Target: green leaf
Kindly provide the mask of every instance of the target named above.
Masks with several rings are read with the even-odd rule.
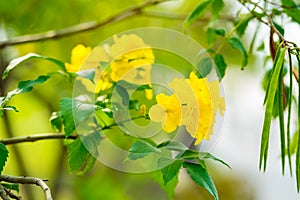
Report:
[[[127,159],[132,160],[136,160],[144,157],[153,152],[154,152],[160,153],[160,150],[148,143],[141,141],[136,141],[129,150],[129,154],[127,158]]]
[[[185,159],[189,160],[200,159],[211,159],[215,161],[219,162],[224,165],[230,169],[231,169],[230,165],[225,162],[222,160],[216,157],[209,153],[205,152],[200,152],[193,150],[189,150],[189,149],[182,152],[176,156],[176,159]]]
[[[95,157],[99,156],[98,155],[98,151],[97,148],[100,143],[101,139],[99,133],[94,133],[87,136],[81,136],[71,143],[67,144],[68,156],[68,162],[71,172],[76,172],[80,174],[84,173],[91,169],[94,165],[95,161]],[[90,151],[92,152],[87,151],[87,146]]]
[[[174,161],[170,164],[162,169],[161,170],[161,171],[163,175],[164,185],[165,185],[170,181],[176,176],[177,176],[182,165],[183,161],[184,160],[176,160]]]
[[[208,9],[212,3],[212,1],[210,0],[206,0],[204,1],[203,1],[199,4],[197,6],[187,17],[184,22],[184,27],[186,27],[190,25],[194,22],[202,17]]]
[[[192,180],[193,180],[199,185],[204,188],[213,196],[215,200],[218,200],[218,194],[215,186],[210,176],[207,172],[205,168],[204,168],[199,164],[197,164],[185,162],[183,164],[184,169],[185,167]]]
[[[122,103],[126,106],[130,105],[129,104],[129,100],[130,98],[126,88],[121,85],[118,83],[117,83],[115,87],[115,88],[117,92],[120,96],[122,99]]]
[[[281,0],[284,12],[295,21],[300,24],[300,12],[298,7],[293,0]]]
[[[217,38],[216,36],[219,36],[224,37],[225,35],[225,30],[223,29],[218,29],[208,28],[206,34],[207,41],[208,45],[209,45],[215,42]]]
[[[278,24],[274,21],[273,22],[273,23],[276,29],[284,36],[285,32],[284,28],[280,25]]]
[[[223,0],[212,0],[212,4],[211,8],[212,10],[212,14],[214,19],[218,19],[220,15],[220,13],[224,7],[224,3]]]
[[[0,142],[0,175],[2,172],[8,157],[9,152],[8,151],[6,147],[3,143]]]
[[[64,126],[64,131],[67,137],[70,136],[75,129],[76,127],[75,120],[78,124],[79,123],[83,121],[89,117],[95,110],[96,106],[94,104],[76,99],[68,98],[63,98],[60,102],[60,108],[63,122]]]
[[[58,112],[53,112],[50,118],[50,121],[52,129],[56,132],[59,132],[61,130],[62,126],[62,121],[61,114]]]
[[[284,57],[286,49],[285,47],[283,50],[279,49],[276,54],[276,56],[273,67],[273,72],[271,78],[266,95],[265,102],[266,100],[266,105],[265,114],[262,133],[261,143],[260,158],[259,167],[261,170],[262,164],[263,159],[264,161],[264,171],[266,168],[266,164],[268,151],[268,147],[270,130],[274,101],[276,90],[277,92],[278,81],[281,69],[283,66]]]
[[[188,149],[188,147],[187,147],[182,143],[177,141],[173,141],[174,140],[170,141],[167,141],[162,143],[157,146],[157,148],[162,148],[175,151],[184,151]]]
[[[89,80],[93,83],[94,83],[95,71],[94,69],[87,69],[89,70],[84,70],[74,73],[79,76],[80,76]]]
[[[42,75],[37,78],[38,79],[32,80],[20,81],[17,88],[7,93],[7,95],[3,98],[1,99],[0,104],[0,109],[1,107],[3,108],[10,99],[14,96],[19,94],[24,93],[31,91],[36,84],[40,84],[48,80],[51,77]],[[11,108],[13,108],[12,106]]]
[[[248,26],[249,22],[255,17],[251,14],[247,15],[244,19],[241,20],[243,21],[238,21],[236,24],[240,25],[236,28],[236,32],[240,37],[244,35],[245,31]]]
[[[234,38],[230,38],[228,41],[230,45],[234,48],[239,50],[242,55],[243,59],[242,64],[242,68],[247,65],[248,61],[248,56],[246,51],[242,43],[239,38],[233,37]]]
[[[217,74],[220,80],[224,77],[227,66],[227,65],[224,58],[221,54],[217,54],[214,56],[214,60],[217,70]]]
[[[98,123],[102,128],[105,127],[106,127],[113,123],[113,119],[107,114],[109,113],[102,111],[104,110],[99,109],[98,108],[95,112],[96,119]]]
[[[6,183],[1,183],[2,186],[8,190],[12,190],[18,192],[19,192],[19,184],[13,183],[10,184]]]
[[[60,67],[63,71],[66,71],[65,67],[64,62],[57,60],[56,59],[43,56],[34,53],[30,53],[21,57],[13,59],[9,64],[5,70],[4,71],[2,77],[2,79],[4,79],[8,76],[9,72],[17,66],[24,61],[34,58],[39,58],[41,59],[50,61],[54,63]]]
[[[163,176],[160,170],[159,171],[155,171],[150,173],[150,175],[154,180],[154,181],[158,183],[163,190],[165,191],[168,196],[168,197],[170,200],[174,199],[175,189],[178,183],[178,173],[166,184],[164,184],[164,181]]]
[[[205,77],[211,72],[213,63],[212,64],[212,59],[209,57],[205,57],[207,58],[203,58],[197,65],[197,72],[199,72],[199,77],[201,78]]]

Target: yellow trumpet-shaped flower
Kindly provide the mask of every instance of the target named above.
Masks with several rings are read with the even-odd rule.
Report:
[[[71,54],[71,63],[65,63],[66,70],[69,72],[75,72],[79,71],[83,63],[83,62],[90,53],[92,48],[88,47],[83,46],[85,45],[79,44],[73,48]]]
[[[168,133],[170,133],[176,130],[177,126],[180,126],[181,122],[181,111],[179,102],[177,98],[174,94],[170,96],[163,94],[158,94],[156,97],[157,104],[151,107],[149,111],[149,115],[152,121],[161,122],[163,126],[163,130],[167,132]]]
[[[152,49],[147,45],[144,42],[141,38],[134,34],[130,34],[128,35],[122,35],[119,39],[117,36],[113,36],[114,42],[110,49],[110,55],[112,56],[113,60],[110,66],[112,71],[111,75],[111,79],[116,82],[122,79],[131,83],[138,84],[151,84],[151,64],[153,64],[155,58]]]

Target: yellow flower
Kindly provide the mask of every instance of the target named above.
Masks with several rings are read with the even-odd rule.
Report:
[[[75,72],[79,71],[83,62],[90,53],[91,52],[91,48],[90,47],[86,47],[83,45],[79,44],[73,48],[71,54],[71,63],[65,63],[66,70],[69,72]]]
[[[155,58],[152,50],[150,46],[146,45],[142,39],[136,35],[132,34],[127,35],[122,35],[119,39],[117,36],[113,36],[114,42],[110,49],[110,54],[114,60],[110,65],[112,71],[111,75],[111,79],[116,82],[122,79],[135,84],[151,84],[151,68]]]
[[[101,75],[97,75],[99,74],[97,73],[95,77],[100,77],[96,79],[98,80],[95,80],[96,85],[95,92],[98,93],[101,91],[107,90],[108,89],[112,87],[113,85],[109,78],[109,74],[105,71],[101,72],[103,73],[99,73]]]
[[[151,120],[165,122],[164,126],[168,126],[163,128],[166,132],[171,132],[175,130],[177,126],[185,126],[190,135],[196,139],[195,145],[199,144],[204,139],[209,139],[209,137],[213,132],[214,124],[217,111],[220,110],[220,114],[223,115],[225,108],[225,103],[224,98],[220,97],[219,85],[218,81],[209,82],[206,78],[199,79],[194,72],[191,72],[189,78],[190,79],[176,78],[168,85],[174,90],[174,94],[171,96],[167,96],[163,94],[160,94],[156,97],[157,105],[152,106],[149,113]]]
[[[158,94],[156,97],[157,104],[151,107],[149,111],[149,115],[151,119],[152,120],[156,122],[161,122],[163,126],[163,130],[169,133],[173,132],[181,123],[181,112],[180,105],[177,98],[174,94],[170,96],[168,96],[164,94]]]

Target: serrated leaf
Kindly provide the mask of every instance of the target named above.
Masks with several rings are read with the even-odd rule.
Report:
[[[230,45],[234,48],[239,50],[241,54],[243,59],[242,60],[242,68],[247,65],[248,61],[248,56],[246,51],[242,43],[239,38],[233,37],[234,38],[230,38],[228,41]]]
[[[161,171],[163,175],[164,185],[165,185],[170,181],[176,176],[178,176],[178,174],[183,162],[183,160],[176,160],[172,162],[172,163],[161,169]]]
[[[206,1],[202,1],[200,4],[199,3],[196,7],[187,17],[184,22],[184,26],[186,27],[190,25],[194,22],[202,17],[209,8],[212,3],[212,1],[210,0],[204,0]]]
[[[9,72],[21,63],[27,60],[34,58],[39,58],[41,59],[50,61],[54,63],[60,67],[63,71],[66,71],[65,66],[63,62],[56,59],[43,56],[34,53],[30,53],[21,57],[13,59],[9,64],[5,70],[4,71],[2,77],[2,79],[4,79],[8,76]]]
[[[163,176],[161,172],[162,171],[155,171],[150,174],[150,176],[155,180],[153,181],[157,182],[160,186],[166,193],[169,199],[172,200],[174,199],[175,189],[178,183],[178,173],[166,184],[164,184]]]
[[[212,59],[209,57],[205,57],[207,58],[203,58],[197,65],[197,72],[199,72],[199,77],[201,78],[205,77],[211,72],[213,63],[212,64]]]
[[[223,56],[224,55],[218,54],[217,53],[214,57],[214,61],[217,69],[217,74],[220,80],[224,77],[227,66],[227,65]]]
[[[38,79],[32,80],[20,81],[17,88],[7,93],[7,94],[0,102],[0,108],[4,108],[4,107],[12,97],[19,94],[24,93],[31,91],[36,84],[40,84],[46,81],[50,78],[50,76],[46,76],[42,75],[37,78]],[[11,108],[13,108],[12,106]]]
[[[76,172],[80,174],[84,173],[91,169],[94,165],[95,161],[95,156],[98,156],[98,151],[97,149],[101,139],[100,135],[98,133],[94,133],[87,136],[81,136],[71,143],[67,144],[68,156],[68,162],[71,172]],[[87,151],[91,149],[91,152]]]
[[[260,170],[262,166],[262,161],[264,161],[264,171],[266,168],[268,149],[269,139],[270,129],[272,117],[273,108],[275,95],[277,90],[278,82],[279,77],[282,66],[283,68],[284,57],[286,49],[287,48],[283,48],[282,50],[279,49],[276,54],[275,60],[273,66],[273,70],[274,68],[269,84],[265,99],[266,104],[264,120],[263,125],[262,135],[261,142],[260,159],[259,166]]]
[[[129,150],[129,154],[127,158],[129,160],[136,160],[144,157],[153,152],[160,152],[160,150],[148,143],[141,141],[136,141]]]
[[[84,70],[76,72],[75,74],[81,77],[85,78],[89,80],[93,83],[94,83],[95,71],[94,69],[87,69],[89,70]]]
[[[204,188],[213,196],[215,200],[218,200],[218,194],[215,186],[210,176],[207,172],[200,164],[197,164],[185,162],[183,164],[184,169],[185,167],[192,180],[193,180],[199,185]]]
[[[1,183],[2,186],[8,190],[12,190],[18,192],[19,192],[19,184],[13,183],[10,184],[6,183]]]
[[[75,129],[76,127],[75,120],[78,124],[79,123],[83,121],[89,117],[94,111],[96,107],[94,104],[76,99],[68,98],[63,98],[60,102],[60,106],[61,114],[64,126],[64,131],[67,137],[70,136]]]
[[[162,143],[157,146],[157,148],[162,148],[175,151],[184,151],[188,149],[188,147],[187,147],[182,143],[177,141],[173,141],[174,140],[170,141],[167,141]]]
[[[3,143],[0,142],[0,175],[2,172],[8,157],[9,152],[8,151],[6,147]]]
[[[239,21],[235,24],[239,24],[240,25],[236,28],[236,32],[240,37],[244,35],[245,31],[248,26],[249,22],[255,17],[251,14],[247,15],[244,19],[241,20],[243,21]]]
[[[62,126],[62,121],[61,114],[58,112],[53,112],[50,118],[50,121],[52,129],[56,132],[59,132],[61,130]]]

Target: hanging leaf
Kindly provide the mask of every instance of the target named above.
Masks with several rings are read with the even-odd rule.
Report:
[[[94,83],[95,71],[94,69],[87,69],[89,70],[84,70],[76,72],[75,74],[81,77],[85,78],[89,80],[93,83]]]
[[[239,38],[233,37],[234,38],[230,38],[228,41],[230,45],[234,48],[239,50],[241,54],[243,59],[242,62],[242,66],[241,66],[242,68],[247,65],[248,61],[248,56],[246,51],[242,43]]]
[[[211,72],[213,63],[212,64],[212,59],[209,57],[205,57],[207,58],[203,58],[197,65],[197,72],[199,73],[199,77],[202,78],[206,77],[210,72]]]
[[[214,20],[218,19],[220,16],[220,14],[224,7],[224,3],[223,0],[212,0],[212,5],[211,7],[212,13]]]
[[[86,172],[91,169],[94,165],[96,158],[94,158],[98,156],[98,145],[100,144],[101,138],[100,134],[98,133],[94,133],[87,136],[81,136],[79,137],[74,141],[68,144],[67,143],[68,157],[68,162],[71,172],[76,172],[80,174],[82,174]]]
[[[244,35],[245,31],[248,26],[249,22],[255,17],[251,14],[247,15],[244,19],[241,20],[243,21],[239,21],[235,23],[236,25],[238,24],[240,25],[236,28],[236,32],[240,37]]]
[[[163,178],[163,176],[160,170],[159,171],[155,171],[150,173],[150,175],[154,180],[154,181],[158,183],[163,190],[165,191],[168,196],[169,199],[172,200],[174,199],[175,189],[178,183],[178,172],[166,185]]]
[[[161,151],[152,145],[148,143],[141,141],[136,141],[129,150],[129,154],[127,158],[127,160],[136,160],[144,157],[153,152],[155,152],[159,153]]]
[[[3,143],[0,142],[0,156],[1,154],[0,159],[0,175],[2,172],[8,157],[9,152],[8,151],[6,147]]]
[[[164,185],[165,185],[170,181],[176,176],[178,176],[178,174],[183,162],[182,160],[176,160],[172,162],[172,163],[161,169],[162,174],[163,174]]]
[[[207,172],[205,168],[204,168],[199,164],[184,162],[183,165],[184,169],[185,167],[192,180],[193,180],[199,185],[204,188],[213,196],[215,200],[218,200],[218,194],[215,186],[210,176]]]
[[[298,23],[300,23],[300,11],[298,7],[293,0],[281,0],[281,1],[283,8],[284,12],[295,21]]]
[[[227,66],[227,65],[224,58],[221,54],[217,54],[214,56],[214,60],[217,70],[217,74],[220,80],[224,77]]]
[[[56,132],[59,132],[61,130],[62,126],[62,121],[61,114],[58,112],[53,112],[50,118],[50,121],[52,129]]]
[[[280,72],[283,65],[286,48],[281,49],[283,50],[279,49],[276,54],[276,58],[274,61],[273,67],[274,71],[273,71],[269,85],[266,93],[266,97],[265,99],[266,105],[265,114],[262,133],[261,144],[260,157],[259,168],[261,169],[262,165],[262,161],[264,161],[264,170],[266,170],[267,159],[270,129],[272,117],[273,108],[275,95],[277,89]]]
[[[193,23],[197,20],[201,18],[209,8],[212,3],[212,1],[210,0],[206,0],[204,1],[203,1],[199,4],[197,6],[187,17],[184,22],[184,27],[187,27]]]
[[[2,77],[2,79],[4,79],[8,76],[9,72],[21,63],[25,61],[33,58],[37,58],[50,61],[54,63],[60,67],[63,71],[66,71],[64,63],[61,61],[56,59],[43,56],[34,53],[30,53],[21,57],[13,59],[9,64],[5,70],[4,71]]]

